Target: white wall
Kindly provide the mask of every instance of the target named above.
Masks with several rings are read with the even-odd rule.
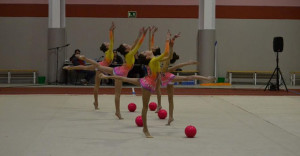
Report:
[[[0,17],[0,69],[34,69],[38,70],[40,75],[46,75],[47,47],[47,42],[48,18],[23,18],[14,17],[16,18],[6,17]]]
[[[250,70],[273,71],[276,66],[276,56],[273,50],[273,38],[276,36],[282,36],[284,40],[284,47],[283,51],[279,56],[279,65],[286,81],[288,81],[290,71],[300,71],[300,43],[299,45],[300,37],[300,20],[263,20],[221,19],[217,19],[216,24],[216,36],[218,43],[218,72],[220,76],[225,76],[227,70]]]
[[[300,70],[300,43],[300,20],[283,20],[229,19],[216,19],[216,38],[218,42],[218,76],[226,77],[226,70],[267,70],[273,71],[275,67],[275,54],[273,51],[273,37],[281,35],[284,39],[284,49],[280,56],[280,60],[279,64],[287,82],[289,73],[287,72]],[[173,33],[181,32],[181,37],[177,39],[174,49],[180,56],[178,63],[190,60],[196,60],[198,23],[197,19],[141,19],[105,18],[66,18],[67,43],[71,44],[67,49],[67,59],[71,56],[74,50],[78,47],[87,57],[96,58],[104,54],[99,51],[100,44],[109,39],[108,30],[112,21],[115,21],[117,27],[115,33],[115,47],[124,42],[131,44],[136,37],[139,28],[143,26],[156,25],[160,28],[156,36],[155,43],[161,47],[164,46],[165,35],[168,29]],[[47,52],[47,34],[48,18],[24,18],[0,17],[0,68],[9,69],[13,68],[22,69],[37,69],[41,75],[45,76]],[[141,50],[147,49],[148,45],[148,38],[146,38]],[[184,69],[191,70],[196,69],[195,65]]]
[[[181,37],[177,39],[175,44],[174,49],[180,56],[180,62],[191,60],[196,60],[197,42],[197,29],[198,31],[197,19],[157,19],[153,18],[149,19],[144,19],[140,18],[136,19],[132,19],[116,18],[112,19],[106,18],[67,18],[67,28],[66,26],[67,34],[67,42],[71,44],[67,51],[69,57],[73,54],[75,49],[80,49],[87,57],[94,58],[98,58],[104,54],[98,50],[102,42],[109,42],[109,28],[113,20],[116,26],[115,35],[115,43],[114,47],[117,48],[121,43],[125,43],[132,44],[136,38],[138,33],[139,29],[144,26],[155,25],[158,27],[158,31],[155,37],[155,44],[161,47],[162,52],[164,49],[165,38],[168,28],[173,34],[181,32]],[[142,46],[141,45],[140,51],[147,50],[148,48],[148,35],[147,35]],[[196,69],[196,66],[186,67],[185,69]]]

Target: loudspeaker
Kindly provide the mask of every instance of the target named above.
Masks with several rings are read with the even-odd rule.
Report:
[[[283,50],[283,37],[274,37],[273,44],[273,48],[274,52],[282,52]]]

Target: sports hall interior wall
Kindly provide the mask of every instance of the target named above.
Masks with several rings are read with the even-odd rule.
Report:
[[[225,78],[227,70],[246,70],[273,71],[276,65],[275,59],[276,59],[273,49],[273,37],[281,35],[284,39],[284,49],[279,57],[280,61],[279,64],[288,84],[289,82],[289,71],[299,71],[300,67],[299,59],[300,57],[300,19],[245,19],[217,18],[216,21],[217,59],[217,75]],[[128,18],[66,17],[66,23],[67,43],[71,44],[66,50],[66,58],[70,57],[75,49],[79,48],[85,56],[96,59],[104,54],[98,50],[101,43],[108,40],[108,30],[112,21],[116,22],[115,41],[115,47],[124,42],[131,44],[137,36],[138,30],[141,26],[155,25],[160,28],[156,36],[155,43],[163,49],[166,31],[170,29],[172,33],[181,32],[181,36],[176,42],[174,49],[180,56],[178,63],[196,59],[197,55],[197,42],[198,22],[198,18]],[[47,75],[47,59],[48,47],[47,43],[48,17],[0,17],[0,65],[1,69],[37,69],[42,76]],[[148,39],[147,37],[142,46],[140,51],[147,49]],[[183,68],[187,70],[193,70],[197,68],[193,66]]]

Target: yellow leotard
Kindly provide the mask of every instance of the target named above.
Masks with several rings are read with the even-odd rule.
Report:
[[[134,56],[137,52],[143,42],[145,35],[144,33],[143,35],[136,46],[129,52],[125,55],[125,62],[127,67],[130,68],[134,65],[135,60]]]
[[[167,40],[165,44],[165,48],[164,53],[157,57],[153,57],[149,63],[149,65],[151,72],[151,76],[154,78],[156,78],[158,74],[161,71],[160,66],[160,62],[158,62],[164,58],[164,57],[168,55],[169,51],[169,40]]]

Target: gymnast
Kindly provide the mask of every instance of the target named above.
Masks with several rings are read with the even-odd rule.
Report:
[[[150,70],[150,74],[143,78],[131,78],[116,76],[110,76],[104,75],[100,73],[99,77],[104,79],[108,79],[108,78],[121,80],[142,87],[142,94],[143,106],[142,111],[143,127],[143,131],[146,137],[148,138],[152,138],[148,130],[147,123],[147,117],[148,105],[151,94],[151,93],[155,91],[158,77],[160,70],[160,61],[164,61],[162,60],[168,55],[169,51],[170,34],[168,31],[166,39],[165,50],[163,54],[157,57],[155,57],[152,51],[145,51],[140,54],[139,57],[143,62],[146,66],[147,65],[149,64]],[[194,75],[192,76],[176,76],[174,75],[173,79],[170,81],[175,82],[177,82],[191,80],[195,79],[199,80],[203,80],[212,81],[215,79],[212,77],[207,77]]]
[[[117,76],[127,77],[128,73],[133,67],[135,59],[134,56],[138,51],[138,50],[143,42],[146,34],[148,30],[148,28],[146,29],[143,27],[139,32],[138,38],[134,44],[132,47],[128,45],[129,48],[128,51],[122,51],[124,52],[123,54],[125,57],[125,64],[124,62],[122,66],[113,67],[101,66],[103,65],[97,63],[96,61],[89,59],[82,55],[76,55],[76,57],[80,59],[90,63],[95,66],[97,70],[101,71],[101,73],[104,73],[112,75]],[[116,78],[115,85],[115,103],[116,111],[115,115],[120,119],[123,119],[120,112],[120,97],[122,86],[122,81],[117,79]],[[130,48],[134,47],[133,48],[133,49]]]
[[[105,54],[104,60],[98,63],[102,66],[109,66],[111,63],[114,57],[113,51],[114,37],[114,31],[116,27],[115,26],[114,22],[112,22],[112,24],[109,30],[109,33],[110,43],[106,42],[102,43],[100,47],[100,50],[104,52]],[[95,76],[94,95],[94,106],[95,110],[98,110],[98,93],[101,79],[100,79],[96,76]],[[84,65],[80,65],[78,66],[67,66],[63,67],[63,69],[68,70],[88,70],[95,71],[96,67],[94,65],[82,66]],[[96,75],[100,75],[100,71],[96,70]]]
[[[174,121],[173,114],[174,106],[173,97],[174,87],[172,82],[170,82],[174,75],[170,73],[181,67],[194,64],[198,64],[197,63],[196,61],[191,61],[184,63],[179,64],[169,68],[169,64],[171,63],[173,64],[179,57],[173,50],[174,43],[176,38],[180,37],[180,33],[176,34],[170,41],[170,49],[169,56],[162,61],[162,71],[160,75],[157,80],[156,87],[157,100],[158,106],[156,112],[157,113],[161,108],[162,110],[161,101],[161,91],[160,86],[162,85],[163,87],[167,86],[167,90],[169,105],[169,119],[167,124],[165,125],[170,125],[171,122]],[[155,57],[158,53],[152,49],[158,49],[156,48],[158,47],[154,48],[154,34],[157,30],[157,27],[154,26],[153,25],[149,31],[149,42],[150,40],[149,46],[150,44],[149,49],[151,49]],[[153,30],[153,32],[151,35],[151,30]],[[149,72],[149,68],[147,68],[148,70]]]

